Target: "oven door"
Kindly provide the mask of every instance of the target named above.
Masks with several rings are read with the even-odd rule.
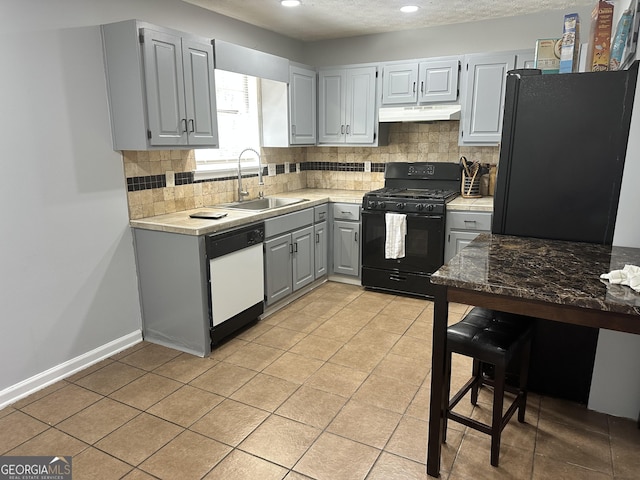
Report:
[[[385,259],[385,242],[386,238],[385,213],[381,212],[363,211],[362,258],[362,267],[422,274],[430,274],[437,270],[443,264],[444,254],[444,215],[407,214],[407,231],[405,239],[405,257],[397,259]]]

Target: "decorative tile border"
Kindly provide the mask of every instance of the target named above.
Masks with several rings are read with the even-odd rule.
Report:
[[[126,179],[127,183],[127,189],[129,192],[149,189],[158,188],[162,188],[166,187],[166,175],[151,175],[149,176],[144,176],[130,177]]]
[[[362,162],[303,162],[299,164],[301,172],[308,171],[332,171],[365,172],[365,164]],[[130,192],[142,190],[166,187],[166,175],[148,175],[150,176],[127,177],[127,190]],[[237,179],[237,176],[218,177],[210,179],[194,180],[194,172],[175,172],[175,186],[199,183],[228,181]],[[371,173],[384,172],[385,168],[385,163],[371,163]],[[275,164],[276,175],[280,175],[285,174],[285,164]],[[246,174],[243,178],[255,177],[258,174]],[[263,169],[263,175],[268,175],[268,169],[265,165]]]

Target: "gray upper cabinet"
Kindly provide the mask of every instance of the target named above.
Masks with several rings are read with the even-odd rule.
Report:
[[[496,145],[501,141],[501,137],[504,109],[504,103],[507,72],[515,68],[528,68],[533,51],[519,51],[503,52],[492,54],[478,54],[466,55],[462,72],[462,83],[461,100],[462,108],[459,141],[459,145]]]
[[[444,57],[440,58],[401,64],[388,64],[383,67],[382,90],[382,105],[406,105],[456,101],[458,96],[458,82],[460,63],[460,57]]]
[[[130,20],[102,26],[103,41],[114,146],[114,150],[144,150],[176,148],[218,147],[215,93],[213,48],[209,40],[142,22]]]
[[[289,95],[290,127],[290,138],[289,143],[292,145],[315,145],[317,137],[316,132],[316,123],[317,83],[315,70],[313,70],[291,65],[290,70]]]
[[[506,79],[506,73],[515,67],[516,54],[504,53],[500,54],[481,54],[465,56],[464,81],[461,125],[460,129],[460,144],[486,143],[490,144],[499,142],[501,137]]]
[[[377,67],[373,66],[349,67],[337,69],[320,70],[318,78],[318,144],[343,144],[374,145],[376,141],[377,117],[376,92],[377,84]]]

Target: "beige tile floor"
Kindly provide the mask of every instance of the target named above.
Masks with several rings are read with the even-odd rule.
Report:
[[[358,287],[330,282],[240,333],[203,359],[145,342],[0,410],[0,455],[73,455],[74,479],[185,479],[263,480],[278,479],[367,480],[424,479],[429,402],[432,304],[427,301],[365,291]],[[504,430],[499,469],[489,466],[489,438],[451,422],[443,455],[442,478],[451,480],[506,479],[640,479],[640,432],[632,421],[596,413],[576,404],[531,394],[525,425],[512,421]],[[480,419],[486,419],[490,410],[490,392],[484,392],[474,410],[465,399],[460,408]],[[470,371],[468,359],[454,358],[454,384],[461,385]],[[463,305],[451,305],[451,321],[456,321],[468,308]]]

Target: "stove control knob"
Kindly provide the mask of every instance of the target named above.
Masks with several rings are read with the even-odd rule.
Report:
[[[396,207],[401,210],[405,208],[406,204],[407,203],[405,203],[400,202],[396,204]]]
[[[375,209],[376,205],[376,201],[372,200],[368,201],[368,208],[373,209]]]
[[[429,211],[433,211],[434,209],[434,205],[432,204],[430,204],[427,206],[428,210]]]
[[[423,204],[417,204],[416,207],[418,211],[422,211],[425,207],[425,205]]]

